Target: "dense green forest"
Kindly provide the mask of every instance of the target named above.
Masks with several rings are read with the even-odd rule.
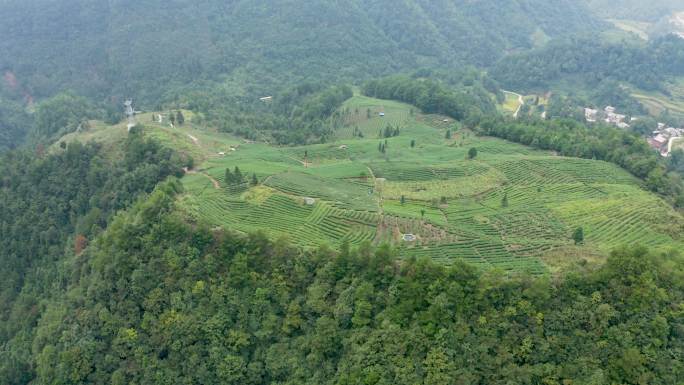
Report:
[[[127,141],[121,154],[112,154],[113,149],[105,149],[96,144],[82,145],[77,142],[61,146],[48,154],[40,145],[35,152],[21,151],[8,152],[0,158],[0,166],[3,170],[0,180],[0,282],[0,344],[3,357],[0,361],[0,384],[28,383],[32,375],[29,370],[34,364],[31,360],[31,340],[35,335],[36,322],[43,314],[44,305],[55,295],[63,294],[72,273],[63,269],[66,258],[79,253],[105,228],[114,214],[134,202],[141,194],[152,191],[158,182],[169,176],[181,176],[183,167],[192,165],[192,160],[181,156],[134,132]]]
[[[425,260],[396,261],[391,249],[363,246],[358,249],[299,251],[283,241],[272,242],[257,234],[245,237],[188,223],[172,209],[181,185],[172,181],[160,186],[150,197],[116,219],[82,254],[69,257],[60,268],[67,295],[13,312],[16,318],[42,312],[32,339],[27,344],[34,358],[21,367],[13,359],[22,352],[7,348],[5,366],[14,364],[12,375],[3,372],[4,383],[67,384],[94,383],[127,384],[266,384],[569,384],[679,384],[684,373],[684,317],[680,306],[684,298],[682,260],[675,255],[653,255],[641,248],[616,250],[603,267],[594,270],[576,266],[576,271],[559,280],[521,276],[505,278],[496,272],[480,273],[461,263],[448,268]]]
[[[102,103],[132,97],[150,108],[170,97],[177,89],[201,88],[209,84],[222,84],[232,93],[253,97],[308,80],[328,82],[372,77],[423,66],[441,66],[463,63],[489,65],[509,51],[531,48],[538,39],[560,36],[572,31],[590,31],[602,27],[581,4],[567,0],[490,0],[473,2],[460,0],[415,0],[398,2],[385,0],[231,1],[204,0],[200,6],[191,2],[135,1],[97,2],[81,0],[11,0],[1,2],[0,47],[0,71],[16,79],[11,86],[39,101],[68,89]]]
[[[339,107],[354,94],[349,86],[325,86],[319,83],[305,82],[268,96],[272,99],[263,102],[258,99],[246,101],[244,99],[229,97],[219,91],[208,90],[200,95],[193,93],[181,96],[175,103],[189,108],[200,113],[201,117],[196,122],[215,127],[222,132],[233,133],[254,140],[263,140],[278,144],[305,144],[315,142],[324,142],[331,136],[335,126],[336,117],[339,117]]]
[[[604,42],[590,38],[575,38],[556,40],[540,50],[508,56],[501,61],[490,71],[490,75],[506,87],[523,90],[538,89],[547,90],[553,84],[563,79],[576,80],[593,88],[605,80],[623,81],[646,90],[663,90],[663,81],[670,77],[684,75],[684,39],[673,36],[666,36],[650,42],[645,46],[625,43],[620,44]]]
[[[670,14],[675,11],[682,11],[684,8],[680,0],[653,0],[648,2],[641,0],[586,0],[588,7],[600,17],[612,19],[621,19],[638,20],[654,22],[665,16]]]
[[[434,113],[448,115],[457,120],[466,121],[471,125],[475,125],[483,114],[496,114],[496,107],[490,93],[499,93],[497,86],[484,76],[474,79],[463,80],[457,85],[450,83],[444,84],[438,80],[419,77],[417,73],[416,76],[409,77],[405,76],[394,76],[368,82],[363,86],[363,91],[366,95],[378,98],[398,100],[418,107],[426,113]]]
[[[14,148],[23,142],[27,129],[32,125],[31,120],[31,116],[27,113],[22,105],[10,99],[5,99],[0,97],[0,153],[6,150]]]

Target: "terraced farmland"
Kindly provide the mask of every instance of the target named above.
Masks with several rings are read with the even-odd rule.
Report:
[[[179,204],[188,214],[213,225],[244,232],[263,231],[272,236],[284,236],[304,248],[327,244],[335,247],[345,242],[355,245],[388,242],[394,245],[400,258],[432,258],[447,264],[463,260],[485,269],[493,268],[542,274],[553,269],[548,258],[558,251],[577,259],[587,256],[605,256],[614,248],[624,244],[641,243],[660,250],[683,247],[684,218],[659,198],[643,189],[639,180],[610,163],[563,157],[497,139],[477,137],[442,116],[423,115],[405,104],[356,96],[345,104],[347,125],[335,133],[337,140],[326,144],[285,148],[256,143],[243,145],[224,156],[207,156],[197,172],[183,178],[186,190]],[[226,169],[237,166],[248,176],[257,175],[260,184],[240,193],[228,193],[222,188],[216,189],[207,175],[222,183]],[[400,126],[400,136],[378,139],[378,131],[388,124]],[[584,245],[575,245],[570,236],[577,227],[583,227],[586,236]],[[466,155],[470,147],[478,148],[477,159],[468,160]],[[416,240],[404,241],[403,234],[412,233]],[[239,143],[235,138],[227,137],[224,143]],[[451,139],[445,139],[446,130],[453,130]]]

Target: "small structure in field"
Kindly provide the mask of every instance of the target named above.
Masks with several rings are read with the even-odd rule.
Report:
[[[380,112],[379,115],[380,117],[384,117],[385,116],[385,112]]]
[[[311,206],[315,205],[316,201],[314,198],[308,197],[304,197],[304,203],[309,206]]]
[[[598,110],[589,108],[585,108],[584,110],[585,114],[585,118],[587,122],[594,123],[597,121]]]
[[[128,99],[124,101],[125,110],[125,114],[127,118],[128,122],[127,127],[128,132],[130,132],[132,128],[136,126],[137,124],[135,118],[135,111],[132,105],[133,102],[132,99]]]
[[[272,96],[266,96],[268,97],[264,97],[260,98],[260,101],[268,103],[266,102],[272,102],[273,98]]]
[[[402,236],[402,240],[406,242],[414,242],[418,239],[417,238],[414,234],[405,234]]]

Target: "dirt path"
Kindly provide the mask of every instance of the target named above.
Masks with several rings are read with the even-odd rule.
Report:
[[[263,180],[262,180],[260,184],[263,185],[267,185],[267,184],[273,176],[274,175],[270,175],[268,176]]]
[[[197,172],[196,170],[192,170],[185,168],[185,173],[188,174],[193,175],[200,174],[204,176],[209,179],[212,183],[213,187],[217,190],[221,190],[220,184],[217,180],[207,173],[205,172]]]
[[[680,137],[673,137],[669,139],[667,154],[670,155],[668,154],[672,153],[672,149],[675,142],[676,141],[682,140],[682,138]]]
[[[194,136],[190,134],[187,134],[188,138],[190,138],[193,142],[195,145],[200,146],[199,139]]]
[[[295,161],[302,164],[305,168],[308,168],[312,163],[300,160],[292,156],[290,156],[286,155],[286,157]]]
[[[215,179],[213,177],[206,173],[202,173],[202,175],[206,176],[212,183],[214,187],[216,190],[220,190],[220,183]]]
[[[384,213],[382,203],[382,197],[379,193],[380,189],[378,187],[377,179],[371,167],[367,166],[367,168],[369,172],[370,177],[372,178],[373,182],[374,193],[378,193],[378,201],[379,214],[382,216]]]
[[[519,105],[517,109],[513,115],[514,118],[518,118],[520,112],[522,107],[525,105],[524,99],[522,95],[517,93],[508,91],[503,91],[502,89],[503,92],[511,94],[518,97],[518,101]]]

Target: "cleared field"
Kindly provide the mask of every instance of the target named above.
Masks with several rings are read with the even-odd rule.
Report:
[[[447,264],[463,260],[485,269],[496,268],[511,272],[522,271],[539,274],[557,270],[557,266],[581,259],[600,261],[615,247],[625,244],[641,243],[659,250],[683,247],[684,218],[659,198],[643,189],[640,181],[618,167],[606,162],[561,157],[497,139],[477,137],[443,116],[425,115],[405,104],[356,96],[342,107],[348,123],[336,132],[337,140],[327,144],[281,148],[259,143],[242,143],[228,136],[222,142],[220,134],[183,131],[171,136],[164,127],[157,132],[201,152],[199,171],[183,178],[186,191],[179,204],[188,214],[213,225],[244,232],[261,230],[274,237],[286,237],[303,248],[326,244],[337,246],[346,241],[353,245],[388,242],[393,244],[402,258],[429,257]],[[226,190],[224,181],[225,169],[237,167],[247,176],[256,175],[260,184],[238,192]],[[400,135],[389,138],[378,138],[378,132],[388,124],[399,126]],[[570,237],[577,227],[584,227],[586,244],[576,246]],[[220,156],[215,152],[229,143],[237,148]],[[479,150],[475,160],[467,160],[467,151],[474,146]],[[415,236],[415,241],[405,242],[402,236],[407,233]],[[200,144],[182,138],[187,133],[197,138]],[[220,188],[215,188],[209,176],[220,182]],[[446,139],[446,130],[452,130],[451,139]]]
[[[508,113],[513,114],[519,109],[521,105],[520,100],[518,95],[511,92],[504,91],[505,97],[503,104],[503,110]]]
[[[631,94],[648,109],[649,113],[656,116],[666,110],[679,117],[684,117],[684,78],[679,78],[666,85],[669,95],[658,92],[649,92],[641,90],[632,90]]]

